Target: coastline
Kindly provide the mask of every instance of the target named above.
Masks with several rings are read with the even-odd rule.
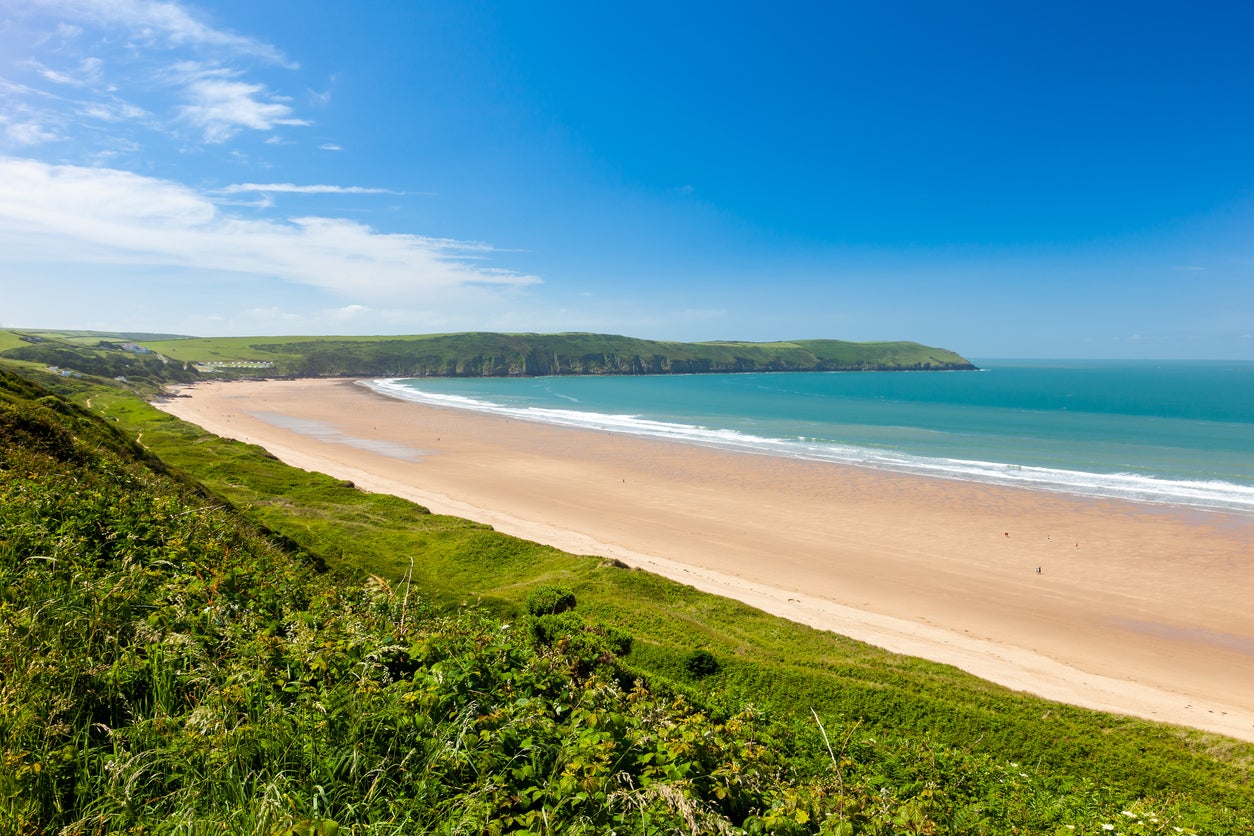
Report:
[[[954,665],[988,680],[1071,704],[1200,728],[1254,742],[1254,612],[1247,602],[1254,565],[1246,555],[1254,538],[1251,517],[1073,496],[700,447],[681,443],[542,424],[397,400],[343,379],[200,383],[158,406],[220,435],[259,444],[289,464],[351,480],[365,490],[397,494],[440,512],[491,524],[499,530],[575,553],[605,555],[787,618],[904,653]]]

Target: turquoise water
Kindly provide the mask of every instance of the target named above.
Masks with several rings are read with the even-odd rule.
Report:
[[[658,437],[774,455],[843,462],[894,470],[1076,493],[1254,513],[1254,363],[1063,361],[989,361],[977,372],[921,373],[796,373],[625,377],[560,377],[517,379],[431,379],[372,381],[370,386],[395,397],[540,421]]]

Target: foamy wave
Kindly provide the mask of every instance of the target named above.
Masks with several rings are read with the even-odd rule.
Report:
[[[757,436],[733,430],[653,420],[632,414],[611,414],[569,410],[509,406],[474,398],[421,391],[393,379],[366,381],[362,384],[380,393],[403,400],[470,410],[537,422],[671,440],[754,453],[875,468],[884,470],[1081,495],[1210,509],[1254,513],[1254,486],[1218,481],[1177,480],[1132,473],[1097,473],[994,462],[918,456],[898,451],[868,448],[804,438],[783,439]]]

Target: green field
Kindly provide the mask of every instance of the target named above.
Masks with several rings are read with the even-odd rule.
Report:
[[[0,332],[0,358],[61,368],[101,377],[125,377],[134,391],[151,393],[165,383],[261,376],[321,377],[326,376],[535,376],[565,374],[662,374],[723,372],[788,371],[950,370],[975,368],[965,359],[951,351],[910,342],[857,343],[835,340],[806,340],[766,343],[730,342],[686,343],[653,341],[621,336],[583,333],[553,334],[466,333],[413,336],[196,338],[161,335],[11,330]]]
[[[331,820],[345,832],[574,832],[969,833],[1254,833],[1254,746],[1212,735],[1082,710],[1007,691],[948,667],[892,654],[599,559],[570,555],[280,464],[261,449],[222,440],[156,410],[125,391],[59,378],[55,383],[105,422],[8,378],[2,410],[0,593],[0,741],[7,770],[0,775],[0,821],[26,821],[26,831],[95,832],[86,821],[110,822],[103,830],[328,832]],[[537,591],[567,589],[578,605],[568,613],[529,612]]]
[[[854,343],[832,340],[813,340],[767,343],[723,342],[701,343],[660,342],[602,334],[524,334],[470,333],[441,335],[359,338],[326,337],[312,338],[194,339],[144,343],[154,350],[184,362],[269,361],[281,372],[305,376],[329,375],[494,376],[569,374],[644,374],[757,371],[952,368],[971,368],[965,359],[949,351],[906,342]]]

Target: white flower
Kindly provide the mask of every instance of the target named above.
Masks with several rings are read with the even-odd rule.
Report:
[[[1127,817],[1132,818],[1137,818],[1137,814],[1127,810],[1123,810],[1125,811],[1121,811],[1121,814]]]
[[[1104,823],[1100,826],[1103,830],[1110,831],[1115,829],[1114,824]]]

